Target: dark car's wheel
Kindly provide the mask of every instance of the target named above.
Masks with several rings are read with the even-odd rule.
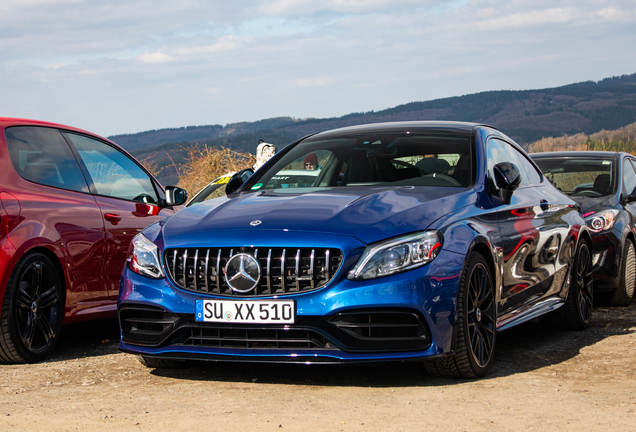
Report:
[[[578,247],[570,274],[570,282],[568,295],[564,305],[556,310],[540,317],[540,321],[544,326],[556,329],[573,330],[582,330],[587,328],[592,317],[593,295],[593,287],[592,264],[590,250],[588,245],[585,241],[581,240]]]
[[[636,255],[633,243],[629,240],[626,240],[622,256],[621,271],[619,285],[617,289],[612,294],[610,301],[610,306],[629,306],[634,295],[634,288],[636,284]]]
[[[59,337],[64,313],[64,288],[57,270],[52,261],[46,256],[40,253],[31,253],[23,258],[15,267],[9,279],[4,297],[0,322],[0,360],[4,363],[30,363],[42,360],[52,351]]]
[[[494,286],[489,267],[484,257],[476,252],[472,252],[467,259],[467,263],[461,275],[457,301],[457,321],[455,325],[456,339],[454,355],[436,360],[424,365],[430,374],[446,377],[461,378],[474,378],[484,376],[490,367],[493,359],[496,337],[496,307]]]

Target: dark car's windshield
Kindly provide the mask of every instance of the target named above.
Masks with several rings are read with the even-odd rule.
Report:
[[[375,185],[469,187],[472,176],[469,137],[421,135],[406,132],[394,134],[352,135],[322,139],[316,138],[303,141],[286,154],[261,176],[251,188],[253,190],[291,188],[365,186]]]
[[[543,172],[546,178],[556,187],[563,192],[572,196],[591,197],[605,196],[613,193],[614,189],[614,180],[613,161],[609,159],[605,159],[586,157],[575,158],[571,157],[559,157],[557,158],[538,158],[534,159]]]

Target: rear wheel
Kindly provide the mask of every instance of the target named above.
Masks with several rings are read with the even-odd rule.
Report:
[[[626,240],[622,256],[620,280],[618,288],[613,292],[610,301],[610,306],[629,306],[634,295],[634,288],[636,284],[636,255],[633,243],[629,240]]]
[[[3,302],[0,323],[0,360],[4,363],[30,363],[40,361],[46,357],[53,349],[59,337],[64,313],[64,287],[55,265],[48,257],[40,253],[31,253],[23,258],[15,267],[8,282]]]
[[[474,252],[467,257],[467,262],[460,279],[457,304],[457,321],[455,325],[456,338],[455,353],[451,356],[439,359],[425,364],[426,369],[430,374],[444,377],[461,378],[475,378],[484,376],[488,371],[492,363],[494,353],[496,337],[496,309],[494,285],[488,264],[481,254]]]
[[[583,330],[587,328],[592,317],[593,295],[593,287],[592,264],[590,250],[588,245],[585,241],[581,240],[576,253],[570,276],[569,291],[565,304],[556,310],[540,317],[541,324],[551,328],[567,330]]]

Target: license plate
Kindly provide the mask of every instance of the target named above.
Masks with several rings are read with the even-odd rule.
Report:
[[[264,323],[275,324],[293,324],[295,320],[295,304],[294,300],[221,300],[197,299],[195,302],[195,321],[200,322],[248,323],[262,324]]]

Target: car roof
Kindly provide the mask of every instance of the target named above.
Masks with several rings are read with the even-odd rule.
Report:
[[[312,138],[317,137],[323,138],[333,135],[368,133],[397,132],[401,132],[413,130],[424,131],[424,130],[431,131],[451,133],[470,133],[476,128],[481,126],[497,130],[497,128],[486,124],[463,122],[439,121],[407,121],[403,122],[392,122],[378,123],[359,125],[330,130],[313,135]]]
[[[529,155],[533,158],[571,158],[588,157],[606,159],[612,159],[616,157],[621,154],[628,154],[623,152],[597,151],[557,151],[553,152],[548,152],[532,153]]]
[[[21,126],[37,126],[52,127],[79,132],[85,134],[96,136],[100,138],[105,139],[97,134],[81,129],[62,124],[44,121],[30,119],[16,118],[4,117],[0,117],[0,127]]]

